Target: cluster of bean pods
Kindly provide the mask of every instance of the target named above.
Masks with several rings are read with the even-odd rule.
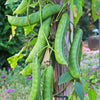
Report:
[[[29,98],[29,100],[40,100],[41,98],[41,74],[40,67],[43,60],[46,49],[48,36],[49,36],[51,20],[52,20],[52,16],[61,11],[62,7],[62,6],[57,4],[53,4],[46,7],[41,10],[41,16],[40,15],[40,11],[38,11],[34,13],[29,15],[29,20],[27,20],[27,16],[19,17],[17,17],[9,15],[7,16],[8,18],[9,23],[13,26],[20,26],[24,27],[30,25],[28,24],[32,25],[36,23],[40,22],[40,16],[42,19],[43,23],[39,30],[38,34],[38,38],[36,43],[31,51],[28,56],[25,62],[28,65],[19,73],[26,76],[32,75],[33,76],[32,83],[32,87],[31,92]],[[64,52],[64,43],[65,35],[68,29],[70,20],[68,14],[65,12],[63,12],[58,25],[54,41],[54,48],[53,48],[56,60],[59,64],[66,65],[68,66],[68,61],[67,63],[66,58]],[[81,55],[81,49],[78,49],[81,47],[82,43],[82,30],[80,29],[79,28],[74,37],[73,43],[72,41],[71,46],[69,53],[69,67],[71,75],[75,78],[79,78],[80,76],[80,72],[79,68]],[[46,70],[44,74],[43,88],[42,93],[42,99],[45,100],[53,100],[52,92],[53,92],[52,90],[54,74],[53,68],[51,65],[47,65],[49,66],[46,66]],[[33,1],[29,0],[22,0],[21,4],[18,7],[13,13],[14,14],[23,14],[27,9],[27,2],[29,5]]]

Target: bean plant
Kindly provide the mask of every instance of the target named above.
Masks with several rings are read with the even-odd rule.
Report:
[[[72,81],[73,85],[72,90],[70,94],[66,99],[71,100],[77,100],[78,98],[81,100],[85,100],[84,98],[85,90],[87,86],[82,79],[82,74],[80,68],[81,63],[82,47],[82,37],[83,31],[81,28],[77,27],[77,24],[79,20],[82,15],[82,13],[84,5],[84,0],[64,0],[64,1],[63,5],[57,4],[50,0],[40,0],[36,1],[30,0],[22,0],[21,2],[14,11],[12,15],[7,15],[8,21],[12,27],[12,35],[16,33],[16,27],[21,27],[23,28],[25,32],[25,36],[29,35],[31,31],[33,34],[32,36],[22,49],[16,54],[8,58],[7,59],[14,71],[18,62],[18,61],[24,57],[26,57],[25,62],[26,67],[19,72],[18,74],[23,76],[32,75],[32,86],[30,90],[31,91],[28,100],[53,100],[53,96],[57,96],[65,90]],[[69,67],[69,72],[67,72],[63,73],[59,79],[59,85],[68,82],[67,86],[58,93],[55,93],[54,88],[55,90],[54,83],[54,67],[57,67],[52,65],[53,64],[51,55],[55,56],[54,60],[58,63],[67,67]],[[92,0],[92,10],[94,21],[96,21],[100,16],[99,7],[100,1],[98,0]],[[96,100],[97,98],[97,94],[95,90],[94,85],[93,88],[89,88],[88,93],[89,99],[92,100]],[[68,48],[65,39],[65,35],[68,30],[70,34],[69,33],[70,51]],[[52,29],[51,27],[56,23],[58,23],[57,28],[55,35],[54,37]],[[72,42],[71,33],[71,29],[70,24],[72,24],[74,28],[74,33],[73,40]],[[73,16],[73,23],[70,19],[69,12],[70,14],[70,7],[72,8]],[[34,27],[38,25],[36,24],[39,23],[40,25],[38,33],[34,31]],[[70,57],[66,57],[65,55],[64,48],[64,44],[66,47],[66,51],[68,52],[69,56]],[[31,43],[32,47],[32,48],[28,54],[27,49],[30,45]],[[96,77],[95,75],[88,78],[93,82],[93,79]],[[38,10],[34,10],[35,6],[36,8],[38,5]],[[7,0],[6,4],[11,1],[12,0]],[[91,95],[94,93],[94,96]],[[27,65],[30,64],[30,66]],[[50,81],[47,80],[49,79]]]

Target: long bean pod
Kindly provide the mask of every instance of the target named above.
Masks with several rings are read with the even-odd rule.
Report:
[[[79,78],[80,76],[79,64],[78,60],[78,56],[79,50],[78,50],[80,47],[82,39],[82,35],[83,33],[81,29],[79,29],[75,35],[75,36],[72,43],[69,54],[69,67],[71,75],[75,78]]]
[[[40,95],[40,85],[41,75],[40,68],[40,64],[37,57],[36,56],[33,60],[32,65],[32,87],[31,92],[29,98],[29,100],[38,100],[38,99]]]
[[[39,31],[38,38],[36,43],[32,50],[31,51],[26,60],[25,63],[32,62],[32,59],[38,53],[38,57],[40,57],[43,52],[44,48],[46,46],[46,39],[45,39],[45,36],[46,36],[46,38],[48,37],[49,34],[49,31],[50,31],[50,23],[51,23],[51,17],[48,18],[48,19],[47,19],[43,22],[42,27],[41,26]],[[44,35],[46,35],[44,36]],[[44,33],[43,33],[44,32]]]
[[[39,22],[40,20],[40,11],[38,11],[30,15],[29,16],[29,21],[27,20],[27,16],[19,17],[18,17],[7,15],[8,19],[8,21],[11,25],[16,26],[28,26],[30,24],[31,25]],[[53,4],[53,5],[48,6],[44,8],[41,10],[42,20],[44,20],[49,17],[56,14],[57,13],[61,10],[62,6],[57,4]]]
[[[55,42],[54,46],[55,52],[55,57],[58,63],[62,64],[67,65],[66,58],[65,60],[64,47],[64,42],[65,36],[69,22],[69,17],[67,13],[64,13],[61,18],[58,26],[55,38]]]

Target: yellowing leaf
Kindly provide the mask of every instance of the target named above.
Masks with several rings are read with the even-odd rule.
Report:
[[[8,58],[7,59],[7,60],[11,66],[12,69],[13,67],[13,71],[14,70],[17,64],[18,60],[24,57],[25,55],[26,57],[26,54],[22,54],[23,51],[25,50],[26,46],[22,48],[20,52]]]
[[[11,33],[9,41],[11,41],[11,39],[15,36],[16,32],[16,26],[12,26],[12,35]]]
[[[74,17],[77,17],[77,8],[74,4]]]
[[[70,0],[70,4],[72,9],[74,18],[73,18],[75,26],[77,24],[79,20],[82,15],[82,7],[84,4],[84,0]]]
[[[15,36],[16,30],[16,26],[12,26],[12,32],[13,38]]]
[[[32,24],[34,25],[26,26],[24,27],[25,35],[26,36],[31,32],[33,32],[33,28],[38,24]]]
[[[15,54],[15,55],[10,57],[7,59],[9,63],[11,66],[12,69],[13,67],[13,71],[14,70],[17,64],[18,60],[24,57],[25,55],[26,54],[22,54],[18,55],[20,54]]]

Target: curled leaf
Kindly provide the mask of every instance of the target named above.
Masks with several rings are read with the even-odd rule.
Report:
[[[20,54],[15,54],[15,55],[10,57],[7,59],[9,63],[11,66],[12,69],[13,67],[13,71],[14,70],[17,64],[18,60],[24,57],[25,55],[26,57],[26,54],[22,54],[18,55]]]

